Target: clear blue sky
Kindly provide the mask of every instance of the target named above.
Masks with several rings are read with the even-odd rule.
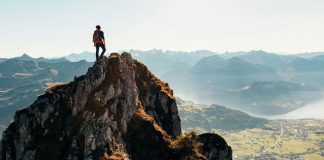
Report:
[[[11,57],[27,53],[35,57],[43,56],[48,57],[55,57],[85,51],[94,51],[91,41],[92,33],[96,24],[101,25],[108,40],[108,51],[114,51],[132,49],[146,50],[155,48],[167,50],[181,50],[188,51],[204,49],[218,52],[231,51],[260,49],[272,52],[283,52],[290,53],[316,51],[324,51],[324,0],[52,0],[0,0],[0,57]]]

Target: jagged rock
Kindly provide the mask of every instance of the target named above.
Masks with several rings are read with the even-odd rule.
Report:
[[[198,141],[202,143],[203,144],[200,148],[199,150],[204,156],[210,160],[228,160],[232,159],[232,152],[231,147],[227,145],[226,141],[220,136],[216,134],[209,133],[205,133],[198,136]]]
[[[81,159],[129,159],[206,159],[201,154],[194,152],[181,154],[171,146],[172,141],[181,134],[180,120],[173,92],[168,85],[157,78],[149,71],[145,65],[133,59],[129,53],[112,53],[108,58],[104,57],[93,65],[84,76],[76,77],[72,83],[57,85],[49,89],[27,108],[17,111],[13,121],[3,134],[0,146],[0,160],[28,159],[26,160],[39,159],[56,160],[66,159],[70,160]]]

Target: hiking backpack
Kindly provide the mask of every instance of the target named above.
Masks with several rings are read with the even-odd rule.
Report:
[[[102,44],[103,42],[101,38],[100,33],[101,31],[100,30],[96,30],[93,35],[93,42],[96,44]]]

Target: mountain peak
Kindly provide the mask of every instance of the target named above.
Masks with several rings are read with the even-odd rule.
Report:
[[[248,54],[269,54],[269,53],[263,50],[252,50],[248,52],[246,53]]]
[[[218,153],[221,159],[231,159],[229,153],[230,149],[226,144],[225,149],[214,148],[203,152],[205,156],[200,155],[198,145],[190,146],[190,152],[182,152],[189,146],[174,146],[180,140],[174,140],[181,136],[181,129],[177,106],[173,93],[168,84],[160,80],[151,73],[145,65],[132,58],[129,53],[125,52],[121,54],[114,53],[95,62],[85,75],[79,77],[75,77],[74,81],[67,84],[60,84],[47,89],[45,94],[39,96],[35,102],[27,108],[17,111],[14,120],[4,133],[0,145],[0,154],[1,159],[108,159],[116,155],[124,155],[119,159],[205,159]],[[200,139],[191,139],[196,143]]]
[[[27,54],[25,52],[22,56],[18,57],[17,58],[24,61],[29,61],[33,60],[33,58]]]

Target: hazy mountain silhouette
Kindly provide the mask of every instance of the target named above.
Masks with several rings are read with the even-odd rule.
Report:
[[[244,54],[236,56],[238,58],[247,62],[254,64],[258,64],[270,67],[278,71],[281,71],[287,68],[287,63],[296,56],[289,56],[279,55],[262,51],[250,51],[252,52],[247,52]]]
[[[45,57],[34,58],[25,53],[22,56],[18,57],[11,58],[11,59],[15,59],[21,61],[28,61],[43,62],[52,63],[65,62],[69,62],[69,60],[64,57],[56,58],[43,58]],[[5,60],[7,60],[6,58]]]
[[[320,60],[307,59],[295,56],[285,56],[268,53],[261,51],[253,51],[249,52],[237,52],[232,55],[227,56],[223,55],[218,56],[216,55],[203,58],[187,71],[174,70],[162,75],[162,79],[169,81],[171,86],[175,87],[175,93],[182,97],[194,100],[201,103],[217,103],[243,110],[260,114],[283,114],[301,107],[320,98],[320,91],[323,86],[324,76],[323,72],[324,64]]]
[[[324,55],[324,52],[322,51],[320,52],[309,52],[297,54],[298,57],[306,58],[310,58],[321,55]]]
[[[21,56],[23,57],[18,57],[6,60],[0,63],[0,124],[7,125],[12,120],[14,112],[19,109],[26,106],[36,99],[37,95],[41,94],[48,86],[54,83],[59,82],[67,82],[73,80],[74,76],[76,76],[84,74],[88,67],[93,64],[84,61],[76,62],[71,62],[64,60],[63,61],[56,59],[46,59],[44,60],[32,58],[26,55]]]
[[[311,58],[313,60],[317,60],[323,62],[324,62],[324,53],[323,55],[319,55]]]
[[[167,72],[180,69],[179,66],[183,70],[187,70],[203,57],[211,56],[212,55],[216,54],[216,53],[204,50],[191,52],[173,51],[165,51],[154,49],[152,50],[145,51],[137,50],[130,50],[130,51],[135,58],[146,64],[150,67],[153,72],[160,76],[161,75]],[[85,60],[89,62],[95,62],[94,53],[88,52],[81,52],[83,53],[75,54],[75,53],[64,57],[67,59],[74,62],[76,61]]]

